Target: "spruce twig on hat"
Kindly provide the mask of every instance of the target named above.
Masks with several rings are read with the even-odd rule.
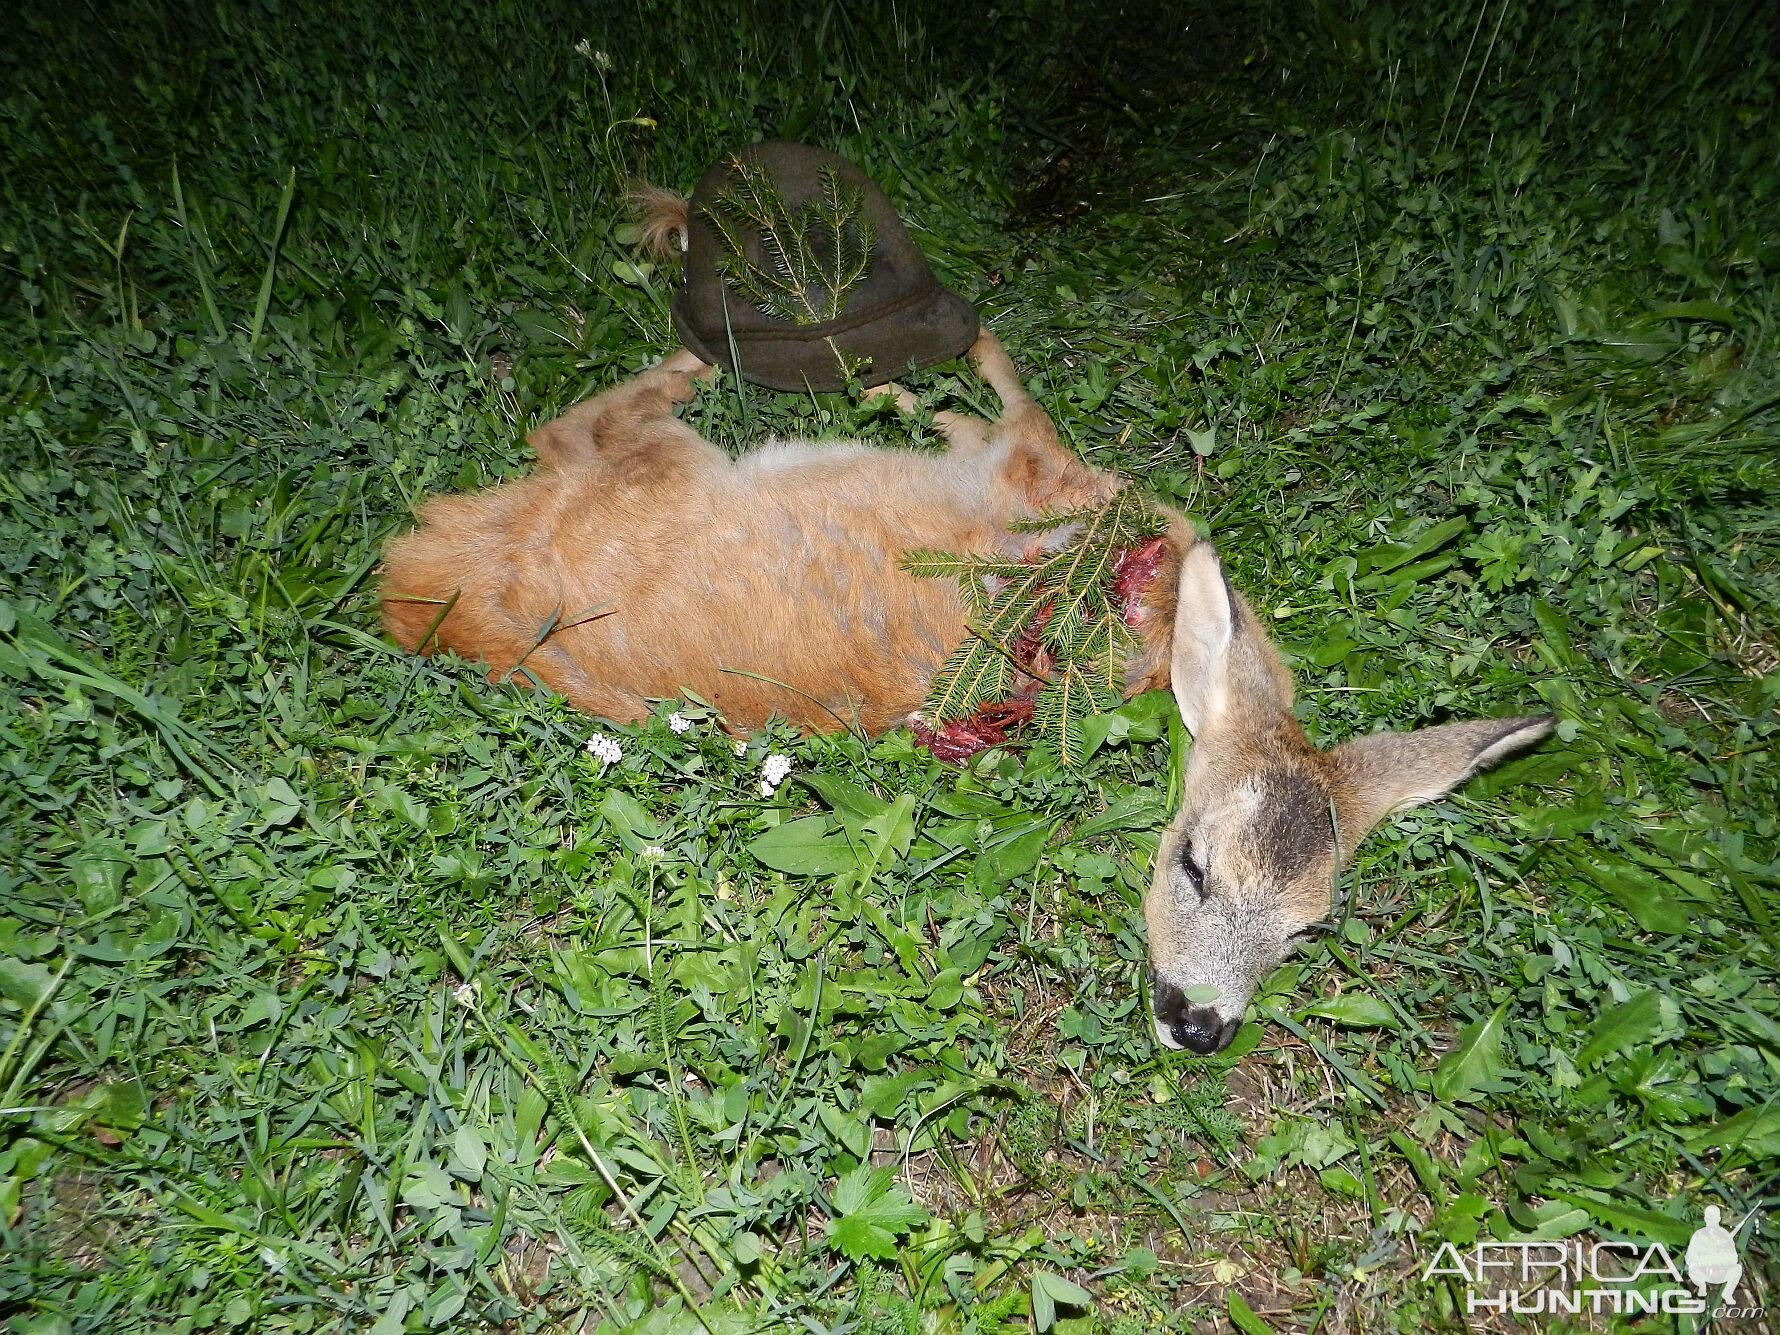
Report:
[[[701,213],[716,229],[724,245],[716,260],[717,272],[733,287],[748,294],[760,311],[774,319],[802,326],[831,320],[843,311],[847,297],[869,273],[876,234],[869,219],[862,216],[864,190],[843,185],[833,167],[818,167],[819,195],[797,209],[784,203],[773,180],[764,170],[739,158],[732,160],[731,181]],[[757,233],[768,262],[765,268],[751,260],[744,234],[749,230]]]
[[[687,202],[654,190],[640,192],[644,236],[659,248],[677,231],[684,249],[683,280],[671,306],[675,327],[691,351],[760,385],[783,390],[839,390],[853,373],[867,386],[884,383],[911,367],[924,367],[962,354],[976,338],[975,308],[941,286],[882,191],[851,162],[824,150],[792,143],[761,143],[743,150],[707,170]]]

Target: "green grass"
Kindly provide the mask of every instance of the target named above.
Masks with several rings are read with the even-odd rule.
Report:
[[[0,1263],[0,1312],[14,1333],[106,1330],[1101,1331],[1462,1327],[1462,1288],[1418,1279],[1438,1243],[1535,1236],[1685,1240],[1705,1205],[1773,1208],[1780,1140],[1776,726],[1780,609],[1780,165],[1774,19],[1759,5],[1191,6],[1170,19],[1038,2],[985,19],[946,7],[548,7],[36,6],[0,51]],[[374,561],[421,498],[522,473],[524,429],[669,349],[668,275],[638,270],[614,233],[628,176],[684,186],[724,149],[768,133],[839,147],[886,185],[945,278],[979,303],[1074,446],[1198,515],[1293,659],[1306,725],[1322,739],[1470,714],[1552,708],[1564,721],[1552,743],[1368,840],[1338,933],[1271,979],[1229,1057],[1205,1062],[1155,1050],[1144,1015],[1141,896],[1169,788],[1171,705],[1135,701],[1079,771],[1036,749],[951,771],[907,742],[756,736],[740,755],[696,707],[692,731],[611,727],[453,662],[404,659],[376,631]],[[779,396],[725,382],[689,410],[727,448],[786,433],[908,439],[908,427],[845,396]],[[930,402],[984,406],[985,391],[956,366],[910,382]],[[1745,1240],[1750,1283],[1772,1268],[1771,1221]],[[774,752],[795,769],[769,798],[758,775]],[[605,768],[583,748],[596,734],[624,750]]]

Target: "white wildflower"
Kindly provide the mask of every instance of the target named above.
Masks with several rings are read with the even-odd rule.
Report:
[[[675,711],[667,718],[667,724],[671,731],[677,735],[683,735],[692,729],[693,724],[691,720],[685,717],[682,713]]]
[[[737,757],[741,757],[745,756],[748,749],[748,742],[744,740],[738,740],[733,743],[734,753]]]
[[[622,759],[623,751],[619,743],[611,738],[596,734],[588,739],[586,746],[587,752],[600,762],[602,769],[606,768]]]
[[[647,861],[660,861],[666,856],[664,848],[658,845],[645,845],[641,851],[642,857]]]
[[[770,796],[791,771],[792,763],[788,757],[775,753],[767,756],[762,766],[762,775],[760,786],[762,796]]]
[[[479,999],[479,980],[472,980],[457,986],[453,991],[453,999],[460,1004],[467,1006],[474,1006]]]

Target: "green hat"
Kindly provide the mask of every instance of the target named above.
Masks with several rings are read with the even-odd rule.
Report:
[[[752,145],[706,171],[690,198],[682,287],[671,304],[675,326],[689,350],[750,380],[773,389],[830,391],[844,388],[849,365],[866,386],[881,384],[913,367],[924,367],[962,354],[976,338],[978,320],[974,307],[941,286],[882,191],[857,166],[830,152],[795,143],[769,142]]]

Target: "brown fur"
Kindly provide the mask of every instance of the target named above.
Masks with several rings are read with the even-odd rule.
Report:
[[[636,182],[626,192],[627,209],[640,229],[638,245],[655,260],[677,259],[685,247],[690,221],[688,197],[644,182]]]
[[[754,729],[774,713],[817,731],[855,724],[872,733],[897,725],[919,709],[935,671],[967,633],[965,599],[952,582],[907,576],[897,564],[912,549],[1016,555],[1044,536],[1008,531],[1013,523],[1104,498],[1119,484],[1065,451],[993,336],[984,335],[972,355],[1005,406],[998,424],[947,414],[939,424],[954,444],[944,455],[833,444],[772,443],[733,463],[671,413],[706,368],[685,351],[532,432],[540,467],[531,477],[477,495],[434,499],[421,512],[419,527],[388,548],[383,596],[385,626],[409,650],[444,648],[487,663],[498,680],[522,668],[590,712],[625,721],[643,716],[649,701],[690,689],[716,705],[734,728]],[[1133,692],[1165,681],[1177,551],[1142,606],[1141,649],[1129,668]],[[1180,520],[1172,540],[1190,545],[1193,531]]]

